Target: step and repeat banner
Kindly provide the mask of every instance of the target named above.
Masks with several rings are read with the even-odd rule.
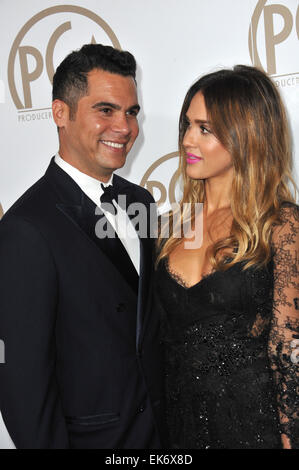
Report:
[[[0,182],[0,215],[8,209],[18,197],[44,173],[51,158],[58,150],[58,137],[51,110],[51,82],[56,67],[69,52],[91,42],[104,43],[133,52],[138,64],[137,77],[140,103],[142,110],[139,117],[140,135],[128,157],[126,166],[118,173],[126,178],[149,189],[162,209],[179,198],[177,137],[178,133],[178,118],[184,97],[191,84],[203,74],[236,64],[261,65],[273,78],[286,103],[293,137],[295,179],[299,182],[299,0],[183,0],[86,0],[82,1],[38,0],[0,0],[0,111],[1,133]],[[0,448],[10,444],[3,426],[0,432]]]
[[[282,94],[288,109],[294,144],[295,172],[299,173],[299,7],[298,0],[192,0],[128,0],[97,0],[73,1],[69,4],[58,0],[0,0],[1,27],[0,32],[0,109],[1,131],[0,186],[0,202],[4,212],[33,183],[43,174],[52,155],[56,153],[58,146],[57,134],[51,111],[51,81],[56,67],[69,52],[91,42],[100,42],[131,51],[137,59],[139,97],[142,110],[140,117],[140,135],[128,159],[126,167],[119,172],[123,176],[149,189],[159,203],[172,202],[180,196],[177,171],[178,159],[177,148],[178,118],[185,93],[191,84],[202,74],[239,63],[261,65],[272,77]]]

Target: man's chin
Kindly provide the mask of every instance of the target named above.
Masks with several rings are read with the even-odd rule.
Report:
[[[106,167],[107,171],[113,172],[117,170],[122,168],[125,165],[126,161],[126,156],[121,156],[123,157],[118,157],[113,159],[113,161],[107,162],[107,163]]]

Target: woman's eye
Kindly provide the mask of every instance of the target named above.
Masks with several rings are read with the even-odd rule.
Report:
[[[203,125],[201,125],[200,128],[202,134],[209,134],[212,132],[208,129]]]

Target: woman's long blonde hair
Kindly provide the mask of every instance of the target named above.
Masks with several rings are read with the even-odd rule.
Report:
[[[210,250],[210,261],[213,268],[219,270],[228,268],[237,262],[244,261],[244,269],[254,265],[265,265],[271,257],[271,233],[274,224],[280,221],[279,213],[283,202],[295,202],[289,186],[291,182],[296,192],[295,184],[291,176],[291,142],[286,114],[282,101],[274,84],[264,72],[254,67],[239,65],[230,70],[224,69],[207,75],[199,79],[189,90],[185,98],[180,115],[179,131],[180,170],[184,186],[183,196],[180,205],[205,201],[204,181],[191,179],[186,173],[186,161],[183,140],[187,127],[186,113],[194,96],[200,91],[204,97],[208,118],[211,122],[213,133],[232,156],[234,175],[231,194],[231,209],[233,220],[230,235],[216,242]],[[158,240],[158,254],[157,263],[169,254],[182,241],[171,234],[167,240],[163,237],[163,228]],[[232,260],[228,263],[223,254],[228,251],[235,251]],[[183,225],[183,210],[179,223]]]

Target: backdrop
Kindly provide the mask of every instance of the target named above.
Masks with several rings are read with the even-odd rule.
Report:
[[[1,125],[0,202],[4,211],[31,185],[43,174],[58,148],[57,132],[51,115],[51,81],[55,68],[70,51],[90,42],[99,42],[130,50],[137,58],[139,98],[142,109],[140,116],[140,134],[124,168],[119,173],[132,181],[147,187],[164,209],[179,196],[176,173],[178,162],[177,150],[178,116],[187,89],[200,75],[239,63],[261,65],[273,78],[282,95],[288,110],[294,145],[294,167],[297,183],[299,171],[299,56],[298,52],[299,30],[299,0],[228,0],[128,0],[73,0],[69,3],[59,0],[0,0],[0,115]],[[10,446],[9,439],[3,426],[0,432],[0,447]]]

